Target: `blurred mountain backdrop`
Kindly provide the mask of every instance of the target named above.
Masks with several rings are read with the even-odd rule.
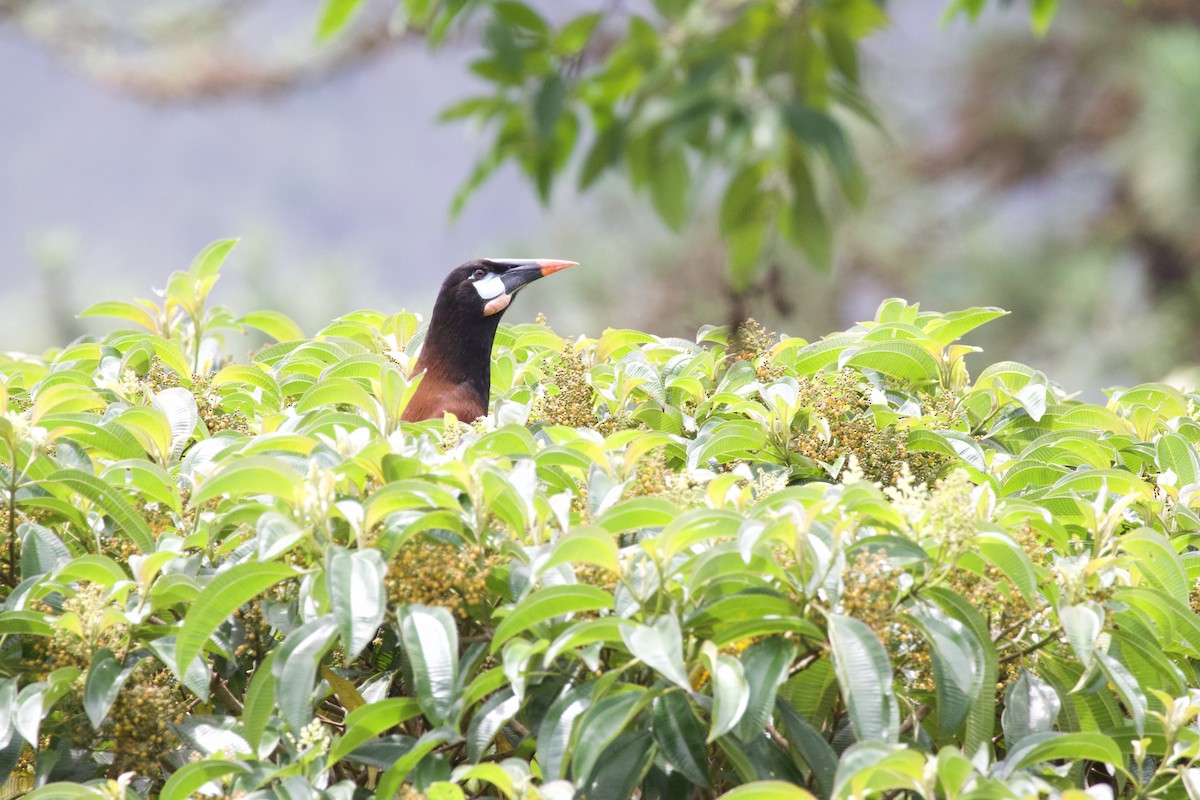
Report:
[[[582,199],[564,183],[544,210],[516,170],[501,170],[452,222],[447,211],[484,141],[465,125],[437,123],[438,111],[480,87],[465,68],[475,46],[468,35],[431,54],[419,39],[370,43],[371,53],[292,86],[172,99],[170,89],[200,63],[182,47],[175,63],[129,65],[79,47],[89,32],[60,31],[54,17],[25,14],[0,3],[0,349],[37,351],[99,327],[74,319],[80,308],[99,300],[144,296],[212,239],[243,236],[216,295],[240,312],[266,306],[287,312],[311,333],[336,315],[361,307],[426,311],[446,270],[480,255],[564,257],[585,262],[570,278],[523,295],[510,319],[529,319],[542,310],[560,333],[597,335],[604,327],[641,327],[666,335],[691,335],[701,324],[725,321],[723,255],[715,229],[715,197],[681,234],[670,233],[621,182],[610,180]],[[940,23],[946,0],[914,0],[887,6],[895,24],[866,42],[864,76],[883,130],[855,124],[855,141],[871,186],[865,210],[837,214],[837,259],[831,274],[788,263],[753,301],[753,314],[776,330],[811,339],[870,316],[881,299],[898,294],[934,310],[997,304],[1015,312],[974,337],[992,360],[1025,360],[1094,398],[1102,387],[1156,379],[1200,357],[1200,5],[1192,0],[1146,0],[1132,7],[1118,0],[1066,0],[1047,37],[1034,36],[1024,8],[992,9],[976,22]],[[288,57],[310,47],[319,4],[267,4],[239,33],[251,47]]]

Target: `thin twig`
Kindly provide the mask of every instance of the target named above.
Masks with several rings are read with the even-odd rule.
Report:
[[[1023,649],[998,660],[998,664],[1004,664],[1014,660],[1028,655],[1046,646],[1058,637],[1055,635],[1048,635],[1038,642]]]
[[[214,694],[222,703],[228,711],[236,716],[241,716],[244,710],[244,706],[231,692],[226,681],[219,678],[214,673],[212,684],[212,690]]]
[[[926,704],[922,704],[912,713],[908,717],[900,727],[899,732],[902,735],[911,731],[917,723],[924,720],[932,711],[932,707]]]

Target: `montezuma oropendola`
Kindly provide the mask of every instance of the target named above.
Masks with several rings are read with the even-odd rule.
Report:
[[[495,334],[501,317],[516,293],[524,286],[542,277],[571,266],[577,262],[545,259],[477,259],[459,266],[448,275],[439,291],[414,373],[424,372],[424,377],[402,416],[403,421],[417,421],[441,417],[447,410],[465,422],[487,414],[489,405],[491,354]]]

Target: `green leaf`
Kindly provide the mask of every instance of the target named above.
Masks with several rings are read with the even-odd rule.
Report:
[[[167,781],[159,795],[159,800],[185,800],[197,796],[197,791],[207,783],[232,774],[243,774],[249,771],[249,767],[241,762],[222,758],[209,759],[187,763],[175,771]]]
[[[686,693],[668,690],[656,698],[653,703],[653,730],[656,742],[670,766],[681,773],[692,783],[708,788],[710,784],[709,770],[704,728],[696,716]]]
[[[556,71],[548,75],[535,95],[533,103],[533,109],[534,121],[540,138],[547,139],[551,137],[564,109],[567,93],[566,83],[560,74]]]
[[[238,244],[239,239],[232,238],[213,242],[202,250],[194,259],[189,269],[189,273],[195,277],[202,280],[216,277],[232,249]]]
[[[142,448],[153,458],[165,464],[171,456],[172,428],[165,414],[159,409],[147,406],[133,406],[124,411],[116,420],[117,424],[129,431],[138,441]]]
[[[572,760],[572,773],[581,777],[591,775],[601,755],[626,729],[632,721],[651,700],[651,694],[641,687],[625,686],[617,692],[596,700],[579,719],[574,740]]]
[[[845,130],[829,115],[802,102],[793,102],[784,109],[784,118],[792,134],[803,143],[821,151],[833,168],[846,198],[854,205],[861,205],[865,197],[865,182]],[[803,164],[797,159],[792,160],[797,163]],[[797,183],[793,177],[793,186]]]
[[[702,542],[717,539],[734,539],[738,534],[744,521],[741,515],[722,509],[709,509],[701,508],[687,511],[669,524],[658,538],[646,541],[645,546],[653,552],[660,552],[668,558],[684,552]]]
[[[649,188],[652,202],[655,209],[666,224],[675,231],[681,230],[688,217],[690,193],[690,173],[686,157],[682,149],[673,148],[659,154],[649,181]]]
[[[939,728],[944,736],[956,731],[965,721],[970,710],[982,695],[985,660],[983,647],[968,627],[935,607],[916,607],[909,616],[929,645],[934,669]]]
[[[819,341],[809,344],[789,353],[792,360],[791,367],[797,376],[803,377],[811,375],[825,367],[838,361],[843,351],[859,342],[859,337],[846,334],[836,334]]]
[[[833,238],[832,227],[819,202],[807,162],[801,158],[794,158],[787,171],[791,192],[789,201],[780,214],[779,227],[784,236],[807,256],[816,269],[826,272],[831,268],[833,257]]]
[[[279,406],[282,396],[281,390],[275,378],[259,366],[243,364],[231,364],[221,369],[211,380],[211,385],[215,388],[237,383],[248,384],[255,389],[261,390],[263,398],[263,404],[272,409]]]
[[[831,614],[828,619],[829,640],[833,655],[839,686],[858,740],[862,742],[870,741],[895,742],[899,737],[900,711],[893,690],[893,671],[887,652],[871,628],[862,621],[838,614]]]
[[[143,459],[125,459],[107,466],[101,476],[103,480],[119,489],[123,487],[135,488],[143,494],[146,500],[160,503],[178,514],[182,513],[182,505],[178,484],[161,466]]]
[[[681,513],[678,507],[666,499],[653,497],[646,497],[622,501],[609,508],[596,520],[596,524],[613,534],[617,534],[649,528],[658,528],[666,526]]]
[[[564,563],[597,565],[615,573],[619,569],[617,544],[613,535],[599,526],[581,526],[573,528],[555,544],[551,555],[539,568],[539,575],[554,566]]]
[[[744,713],[733,730],[736,737],[746,743],[762,735],[775,704],[777,690],[787,677],[796,654],[796,646],[791,642],[779,637],[773,637],[752,644],[743,651],[740,658],[749,690],[748,702]]]
[[[98,788],[78,783],[54,782],[40,787],[27,793],[19,795],[24,800],[103,800],[105,796]]]
[[[72,383],[61,383],[43,384],[37,389],[33,399],[33,405],[30,419],[35,424],[45,424],[46,419],[52,414],[56,415],[95,410],[104,407],[104,401],[88,387]]]
[[[720,795],[718,800],[815,800],[812,794],[791,783],[773,780],[764,780],[744,784]]]
[[[918,794],[924,787],[922,779],[926,776],[926,756],[922,751],[912,747],[899,747],[873,741],[856,743],[842,752],[832,796],[837,798],[848,797],[872,797],[884,794],[894,794],[907,797]]]
[[[297,733],[312,720],[314,686],[319,662],[335,643],[336,623],[327,615],[310,621],[290,632],[278,649],[278,656],[272,664],[272,674],[275,679],[275,696],[279,708],[292,730]]]
[[[1183,604],[1189,603],[1192,583],[1182,560],[1165,536],[1152,528],[1144,527],[1124,534],[1119,538],[1120,548],[1134,557],[1133,568],[1152,584]]]
[[[600,130],[585,157],[578,177],[578,187],[581,191],[590,187],[603,172],[618,162],[623,151],[625,128],[615,122]]]
[[[186,444],[191,440],[199,419],[197,402],[191,391],[181,387],[173,387],[156,392],[151,399],[152,406],[162,414],[167,423],[167,441],[164,455],[172,459],[177,459],[181,454]]]
[[[423,733],[415,744],[395,761],[381,776],[374,795],[378,798],[391,798],[395,797],[402,783],[412,770],[433,750],[447,741],[454,741],[457,737],[450,731],[440,728]]]
[[[20,562],[22,579],[27,580],[39,577],[53,571],[61,564],[71,559],[71,552],[58,536],[51,530],[35,523],[26,523],[19,524],[17,532],[21,545]]]
[[[1033,608],[1037,594],[1037,577],[1028,553],[1004,531],[981,531],[976,537],[975,541],[981,555],[998,568],[1020,593],[1025,602]]]
[[[275,680],[272,670],[274,661],[280,649],[276,648],[269,652],[253,673],[246,691],[242,716],[242,735],[256,755],[263,755],[259,753],[264,733],[276,708],[275,693]]]
[[[51,624],[45,621],[45,617],[42,613],[30,611],[0,611],[0,636],[12,634],[44,635],[48,636],[53,634],[55,629]]]
[[[1062,707],[1062,702],[1052,686],[1034,673],[1022,668],[1017,680],[1006,688],[1002,724],[1007,748],[1010,752],[1027,736],[1051,732],[1055,725]]]
[[[767,240],[768,226],[762,222],[752,221],[731,230],[723,236],[728,252],[729,271],[731,287],[738,291],[745,291],[753,285]]]
[[[379,404],[371,394],[356,381],[345,377],[324,377],[305,392],[296,404],[296,410],[301,413],[311,411],[325,406],[350,405],[360,410],[370,419],[376,419],[380,408]]]
[[[497,626],[490,647],[490,652],[496,653],[505,642],[539,624],[560,616],[582,611],[592,611],[613,608],[613,596],[599,588],[584,584],[567,584],[545,587],[537,590],[522,600]]]
[[[1074,733],[1050,733],[1030,735],[1021,741],[994,769],[998,778],[1006,779],[1018,769],[1034,764],[1052,760],[1067,759],[1073,762],[1089,760],[1112,766],[1128,776],[1128,772],[1124,765],[1125,760],[1118,745],[1108,736],[1096,731]]]
[[[654,761],[656,747],[649,730],[624,732],[607,748],[598,760],[598,765],[581,785],[577,796],[591,800],[625,800],[630,797]]]
[[[1123,705],[1133,719],[1134,728],[1139,737],[1144,736],[1148,705],[1145,693],[1134,676],[1125,665],[1102,650],[1096,650],[1095,655],[1098,666],[1123,701]]]
[[[152,333],[158,330],[156,319],[148,309],[135,303],[110,301],[93,304],[78,314],[79,318],[99,317],[109,317],[123,319],[134,323],[144,328]]]
[[[521,779],[528,777],[528,769],[524,762],[516,762],[512,760],[507,760],[501,764],[489,763],[464,764],[456,767],[451,776],[452,780],[462,783],[471,780],[486,781],[497,788],[507,800],[513,800],[518,794],[514,773],[518,773]],[[434,785],[426,789],[426,796],[431,800],[438,800],[433,793]],[[452,798],[448,797],[444,800],[460,800],[464,797],[460,792]],[[512,769],[513,763],[518,763],[519,767]],[[458,789],[453,783],[448,785]]]
[[[489,698],[472,717],[467,734],[467,757],[470,762],[479,762],[499,731],[519,710],[522,700],[509,688]]]
[[[550,663],[562,653],[566,651],[571,651],[578,655],[580,650],[586,646],[600,642],[608,644],[618,644],[622,642],[621,633],[621,621],[614,617],[608,616],[595,619],[587,619],[573,624],[557,637],[546,650],[544,656],[545,663]]]
[[[387,611],[384,584],[387,566],[378,550],[368,549],[351,551],[335,546],[329,552],[325,577],[333,615],[337,623],[348,662],[352,660],[374,639]]]
[[[592,681],[575,686],[568,684],[550,706],[543,717],[537,738],[537,759],[543,773],[544,780],[551,781],[561,779],[567,757],[572,753],[571,742],[576,720],[590,706],[592,694],[595,690],[596,682]]]
[[[201,651],[215,630],[237,609],[267,589],[297,574],[294,568],[285,564],[248,562],[231,567],[217,575],[205,585],[202,592],[189,609],[175,645],[176,675],[182,679],[184,672]]]
[[[872,343],[859,349],[842,362],[841,366],[847,368],[870,369],[890,377],[918,384],[938,381],[940,372],[937,363],[928,350],[910,341],[899,340]]]
[[[506,22],[511,25],[536,34],[545,34],[550,30],[547,22],[531,7],[525,3],[514,0],[498,0],[491,5],[496,14]]]
[[[197,491],[193,493],[189,505],[194,508],[225,494],[235,498],[251,495],[269,495],[289,503],[295,502],[303,484],[303,479],[292,467],[280,460],[269,456],[251,456],[228,461],[222,464],[214,474],[202,480]]]
[[[711,743],[730,731],[740,721],[748,706],[750,698],[750,689],[745,674],[742,662],[730,655],[718,652],[712,642],[705,642],[700,654],[710,675],[711,691],[713,705],[707,742]]]
[[[991,307],[977,307],[942,315],[929,324],[924,325],[924,333],[944,348],[976,328],[1008,313],[1002,309]]]
[[[1056,14],[1059,0],[1032,0],[1030,15],[1032,28],[1038,36],[1044,36],[1048,31]]]
[[[93,475],[74,469],[59,469],[47,477],[42,484],[50,491],[62,487],[80,495],[96,505],[117,524],[142,553],[152,552],[155,548],[155,538],[149,527],[140,514],[137,513],[120,492]]]
[[[329,755],[329,767],[343,759],[357,748],[387,730],[419,715],[421,711],[419,703],[413,698],[392,697],[368,704],[354,710],[347,715],[344,722],[344,733],[333,742]]]
[[[1088,600],[1074,605],[1063,605],[1058,608],[1058,616],[1075,656],[1085,668],[1091,664],[1096,643],[1104,627],[1105,613],[1103,607],[1097,602]]]
[[[683,643],[679,622],[674,616],[663,615],[647,625],[630,622],[622,623],[620,630],[623,641],[633,655],[684,690],[691,692],[691,683],[684,665],[682,649]]]
[[[754,163],[742,169],[730,182],[723,196],[719,214],[719,229],[722,236],[728,236],[746,226],[760,223],[765,210],[764,195],[760,186],[764,173],[764,166],[760,163]]]
[[[281,312],[270,310],[262,310],[250,313],[238,318],[237,323],[242,326],[256,329],[279,342],[300,340],[304,338],[303,330],[289,317]],[[351,2],[361,2],[361,0],[351,0]]]
[[[458,639],[456,626],[450,612],[444,608],[412,604],[398,608],[397,612],[401,639],[412,670],[414,684],[421,709],[433,725],[440,726],[449,722],[460,691],[458,680]]]
[[[594,12],[579,15],[570,20],[559,30],[554,39],[554,49],[560,56],[572,56],[583,50],[591,39],[596,28],[606,15],[600,12]]]
[[[345,29],[364,3],[364,0],[326,0],[317,27],[316,37],[319,42],[332,38]]]
[[[85,684],[83,701],[86,714],[94,729],[99,729],[121,689],[124,685],[141,659],[134,657],[127,658],[123,665],[108,648],[102,648],[93,655]]]
[[[1175,475],[1175,480],[1167,480],[1167,482],[1179,488],[1196,482],[1200,476],[1200,459],[1192,443],[1178,433],[1165,433],[1159,440],[1156,447],[1156,461],[1161,471],[1165,473],[1169,470]],[[1164,480],[1160,476],[1160,483]]]
[[[822,792],[822,797],[828,797],[834,787],[838,762],[838,755],[825,737],[783,698],[779,696],[776,703],[776,712],[782,722],[786,735],[789,749],[813,774]]]
[[[753,457],[766,446],[766,432],[762,425],[743,419],[722,419],[709,424],[687,445],[687,463],[689,469],[696,469],[707,464],[710,458],[723,463],[741,457]]]

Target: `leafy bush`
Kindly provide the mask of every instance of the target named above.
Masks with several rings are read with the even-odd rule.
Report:
[[[1200,528],[1200,431],[1194,398],[1160,383],[1113,391],[1105,407],[1077,401],[1030,366],[1001,361],[969,379],[960,338],[1003,312],[980,308],[940,315],[891,299],[872,321],[813,343],[760,330],[705,328],[693,342],[622,329],[569,342],[540,323],[501,328],[494,357],[494,414],[472,425],[451,419],[400,425],[418,378],[408,375],[422,337],[415,315],[355,311],[309,339],[277,312],[238,316],[207,301],[231,242],[217,242],[170,280],[160,302],[100,303],[84,313],[117,317],[137,327],[37,357],[3,357],[0,494],[7,526],[0,563],[7,594],[0,616],[0,767],[13,794],[39,784],[27,797],[462,798],[789,798],[838,796],[1019,797],[1106,784],[1118,795],[1184,797],[1198,785],[1195,686],[1200,653],[1195,537]],[[276,340],[242,363],[230,361],[222,334],[256,328]]]

